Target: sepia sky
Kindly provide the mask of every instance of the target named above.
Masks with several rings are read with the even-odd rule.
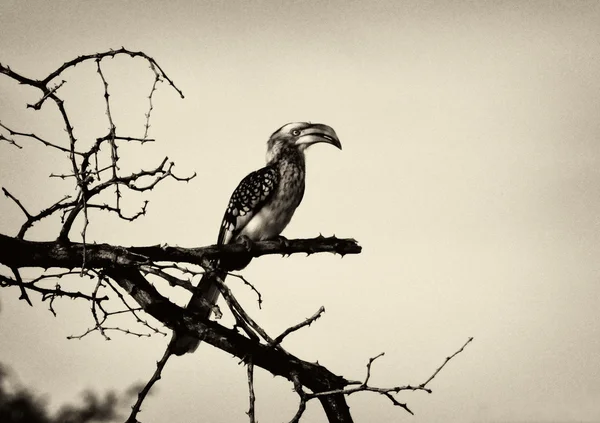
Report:
[[[318,144],[307,151],[307,185],[304,200],[284,234],[289,239],[333,234],[357,239],[364,251],[358,256],[265,257],[255,261],[242,273],[263,293],[262,311],[247,288],[232,278],[228,283],[257,321],[273,336],[325,307],[327,312],[315,324],[288,337],[283,346],[301,358],[317,362],[350,379],[363,379],[369,357],[385,352],[373,365],[371,383],[384,387],[424,382],[442,362],[471,336],[476,339],[431,382],[432,394],[417,392],[400,395],[416,415],[410,416],[378,394],[360,393],[348,398],[355,422],[599,422],[600,414],[600,3],[593,1],[154,1],[1,1],[0,6],[0,62],[27,76],[41,78],[75,56],[123,46],[152,55],[186,95],[183,100],[164,83],[155,95],[150,134],[157,142],[121,149],[123,169],[153,167],[167,154],[179,175],[199,174],[189,184],[167,181],[149,194],[148,216],[129,224],[110,216],[92,215],[87,239],[126,245],[170,244],[190,247],[214,244],[226,202],[241,177],[263,165],[267,137],[290,120],[320,122],[336,128],[344,151]],[[66,340],[94,325],[88,305],[79,301],[55,301],[56,319],[36,296],[33,309],[20,300],[17,288],[0,290],[0,361],[12,366],[22,384],[33,386],[56,406],[75,399],[83,389],[122,391],[133,383],[148,380],[169,339],[158,335],[144,339],[115,333],[105,342],[98,332],[77,340]],[[245,368],[229,356],[203,343],[195,354],[172,359],[138,417],[145,423],[205,421],[226,423],[246,421],[248,399]],[[73,192],[72,183],[47,176],[68,171],[69,162],[61,154],[23,139],[23,150],[0,142],[0,183],[34,212]],[[153,74],[140,59],[119,58],[102,62],[109,81],[117,130],[141,137]],[[101,84],[93,62],[65,72],[66,83],[60,90],[82,143],[108,133]],[[63,143],[66,139],[57,110],[48,103],[40,113],[24,106],[39,99],[39,93],[0,76],[0,122]],[[257,369],[257,419],[262,423],[290,421],[299,403],[290,383]],[[0,200],[0,233],[15,235],[24,218],[15,204],[3,196]],[[50,219],[31,230],[30,239],[54,240],[60,221]],[[320,403],[310,403],[303,423],[324,421]],[[144,197],[134,194],[125,199],[125,210],[134,214]],[[184,291],[162,291],[177,302],[185,303]],[[73,288],[85,279],[60,282]]]

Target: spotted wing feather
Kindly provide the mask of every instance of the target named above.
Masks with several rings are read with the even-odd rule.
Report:
[[[251,173],[245,177],[234,191],[231,197],[222,222],[218,239],[218,244],[226,244],[236,237],[240,232],[252,218],[273,195],[279,181],[279,176],[277,170],[268,166]]]

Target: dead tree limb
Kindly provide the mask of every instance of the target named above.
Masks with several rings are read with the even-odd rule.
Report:
[[[319,399],[330,423],[351,423],[352,419],[346,400],[347,396],[357,392],[375,392],[388,397],[393,404],[413,412],[392,395],[405,390],[431,391],[427,386],[450,360],[463,350],[472,338],[458,351],[452,355],[422,384],[380,388],[369,385],[372,364],[380,355],[369,360],[365,382],[349,380],[318,364],[305,361],[284,350],[281,345],[287,336],[310,325],[323,314],[323,307],[310,318],[291,326],[278,336],[272,338],[245,312],[229,287],[221,283],[220,288],[236,320],[236,326],[230,328],[196,315],[172,302],[162,295],[146,277],[159,278],[171,285],[193,291],[192,277],[211,270],[213,260],[242,256],[254,258],[270,254],[310,254],[328,252],[341,255],[361,253],[361,248],[355,240],[320,236],[309,239],[258,242],[251,245],[239,244],[191,248],[163,245],[129,247],[90,242],[86,236],[89,219],[88,210],[105,211],[131,223],[145,214],[148,200],[133,214],[122,213],[121,199],[126,191],[149,192],[167,179],[188,182],[197,175],[181,176],[173,172],[175,164],[166,157],[129,174],[124,174],[119,165],[119,148],[123,142],[149,142],[150,118],[154,110],[153,97],[159,82],[165,82],[183,98],[183,93],[152,57],[140,51],[123,48],[79,56],[39,78],[26,76],[0,63],[0,74],[40,92],[39,100],[25,106],[37,110],[53,104],[58,110],[65,135],[63,139],[49,140],[41,134],[14,128],[10,123],[0,122],[0,142],[22,150],[25,142],[39,142],[65,159],[62,169],[50,175],[73,183],[75,193],[58,199],[42,210],[34,211],[4,186],[3,193],[25,216],[14,237],[0,233],[0,263],[11,271],[11,275],[0,274],[0,288],[17,287],[22,299],[32,304],[28,293],[36,293],[49,302],[50,312],[56,313],[53,307],[55,299],[65,297],[89,302],[94,325],[76,339],[97,331],[108,339],[107,332],[112,330],[140,336],[162,333],[160,326],[197,335],[202,341],[237,357],[248,364],[250,406],[248,412],[251,422],[256,420],[253,371],[255,366],[290,380],[300,398],[300,404],[292,422],[299,422],[309,400]],[[121,133],[111,102],[110,84],[102,68],[104,59],[122,56],[143,59],[155,76],[150,90],[142,137]],[[83,63],[94,63],[102,88],[108,130],[84,146],[77,138],[61,89],[67,82],[65,71]],[[35,224],[52,215],[62,217],[54,240],[30,241],[25,238]],[[134,423],[149,390],[159,379],[170,354],[168,347],[154,373],[140,393],[127,422]],[[109,317],[125,313],[131,315],[134,322],[145,328],[148,334],[126,328],[105,326]],[[80,276],[80,289],[69,291],[62,289],[56,279]],[[41,275],[25,281],[19,270],[24,268],[40,268]],[[82,223],[81,242],[73,242],[72,229],[77,218]],[[263,300],[256,288],[241,275],[236,276],[257,293],[259,304]],[[98,202],[106,192],[112,193],[110,203]],[[104,306],[110,300],[120,305],[115,311]],[[144,313],[160,323],[149,323]],[[64,269],[50,272],[49,268]],[[51,281],[55,286],[44,286]]]

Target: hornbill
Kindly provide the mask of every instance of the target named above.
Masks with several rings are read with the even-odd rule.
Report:
[[[327,125],[302,122],[285,124],[271,135],[267,143],[266,166],[247,175],[239,184],[232,194],[221,224],[217,244],[225,244],[237,242],[245,243],[254,241],[269,240],[278,237],[289,222],[303,197],[305,186],[305,162],[304,151],[311,145],[317,143],[327,143],[342,149],[341,144],[334,130]],[[186,308],[200,318],[209,319],[220,292],[213,278],[218,277],[224,279],[228,271],[242,269],[247,266],[251,258],[225,258],[213,263],[214,270],[205,272]],[[193,335],[174,332],[171,342],[171,352],[177,355],[194,352],[200,343],[200,339]]]

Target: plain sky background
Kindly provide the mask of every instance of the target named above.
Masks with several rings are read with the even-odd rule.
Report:
[[[188,185],[168,181],[149,194],[148,215],[132,224],[93,214],[88,236],[95,241],[135,245],[163,243],[193,247],[214,243],[228,196],[242,177],[263,165],[266,139],[276,128],[290,121],[322,122],[334,127],[342,140],[343,152],[322,144],[307,150],[307,194],[284,235],[291,238],[333,234],[357,239],[364,249],[359,256],[266,257],[255,261],[242,273],[262,291],[265,306],[259,311],[249,290],[233,279],[228,282],[255,318],[273,335],[313,314],[322,305],[328,310],[316,324],[286,339],[287,350],[352,379],[363,379],[368,358],[385,351],[373,368],[372,383],[380,387],[422,382],[471,335],[476,340],[431,383],[433,394],[407,393],[400,396],[417,415],[411,416],[371,392],[353,395],[348,399],[356,422],[599,422],[600,418],[600,5],[597,1],[443,2],[417,1],[1,1],[0,6],[0,62],[28,76],[39,79],[75,56],[125,46],[152,55],[187,96],[183,101],[164,83],[156,94],[150,135],[158,142],[121,149],[124,170],[154,166],[167,154],[181,175],[199,173]],[[74,400],[84,388],[122,390],[149,377],[169,338],[138,338],[114,333],[109,343],[96,333],[74,342],[65,337],[84,332],[94,321],[85,303],[56,301],[57,318],[34,296],[35,308],[19,300],[17,289],[3,289],[0,294],[0,361],[13,366],[23,384],[34,386],[55,405]],[[195,355],[172,359],[140,415],[142,422],[246,422],[247,392],[245,368],[228,356],[204,344]],[[73,192],[71,182],[48,178],[48,174],[68,172],[68,160],[56,152],[22,139],[23,150],[0,143],[0,182],[34,212]],[[126,135],[141,136],[152,74],[142,60],[121,58],[106,62],[117,129]],[[82,144],[107,133],[99,79],[92,62],[66,72],[67,83],[60,90]],[[56,110],[49,102],[40,113],[24,107],[39,98],[39,93],[0,76],[0,121],[18,130],[33,131],[58,143],[66,142]],[[298,403],[290,382],[257,371],[257,416],[261,423],[289,421]],[[4,196],[0,201],[0,233],[15,235],[23,218],[16,206]],[[50,219],[29,232],[32,239],[54,239],[60,222]],[[324,421],[320,403],[310,403],[304,423]],[[125,201],[125,211],[135,212],[142,198],[131,194]],[[184,303],[184,292],[166,290],[165,295]],[[136,329],[130,320],[116,322]]]

